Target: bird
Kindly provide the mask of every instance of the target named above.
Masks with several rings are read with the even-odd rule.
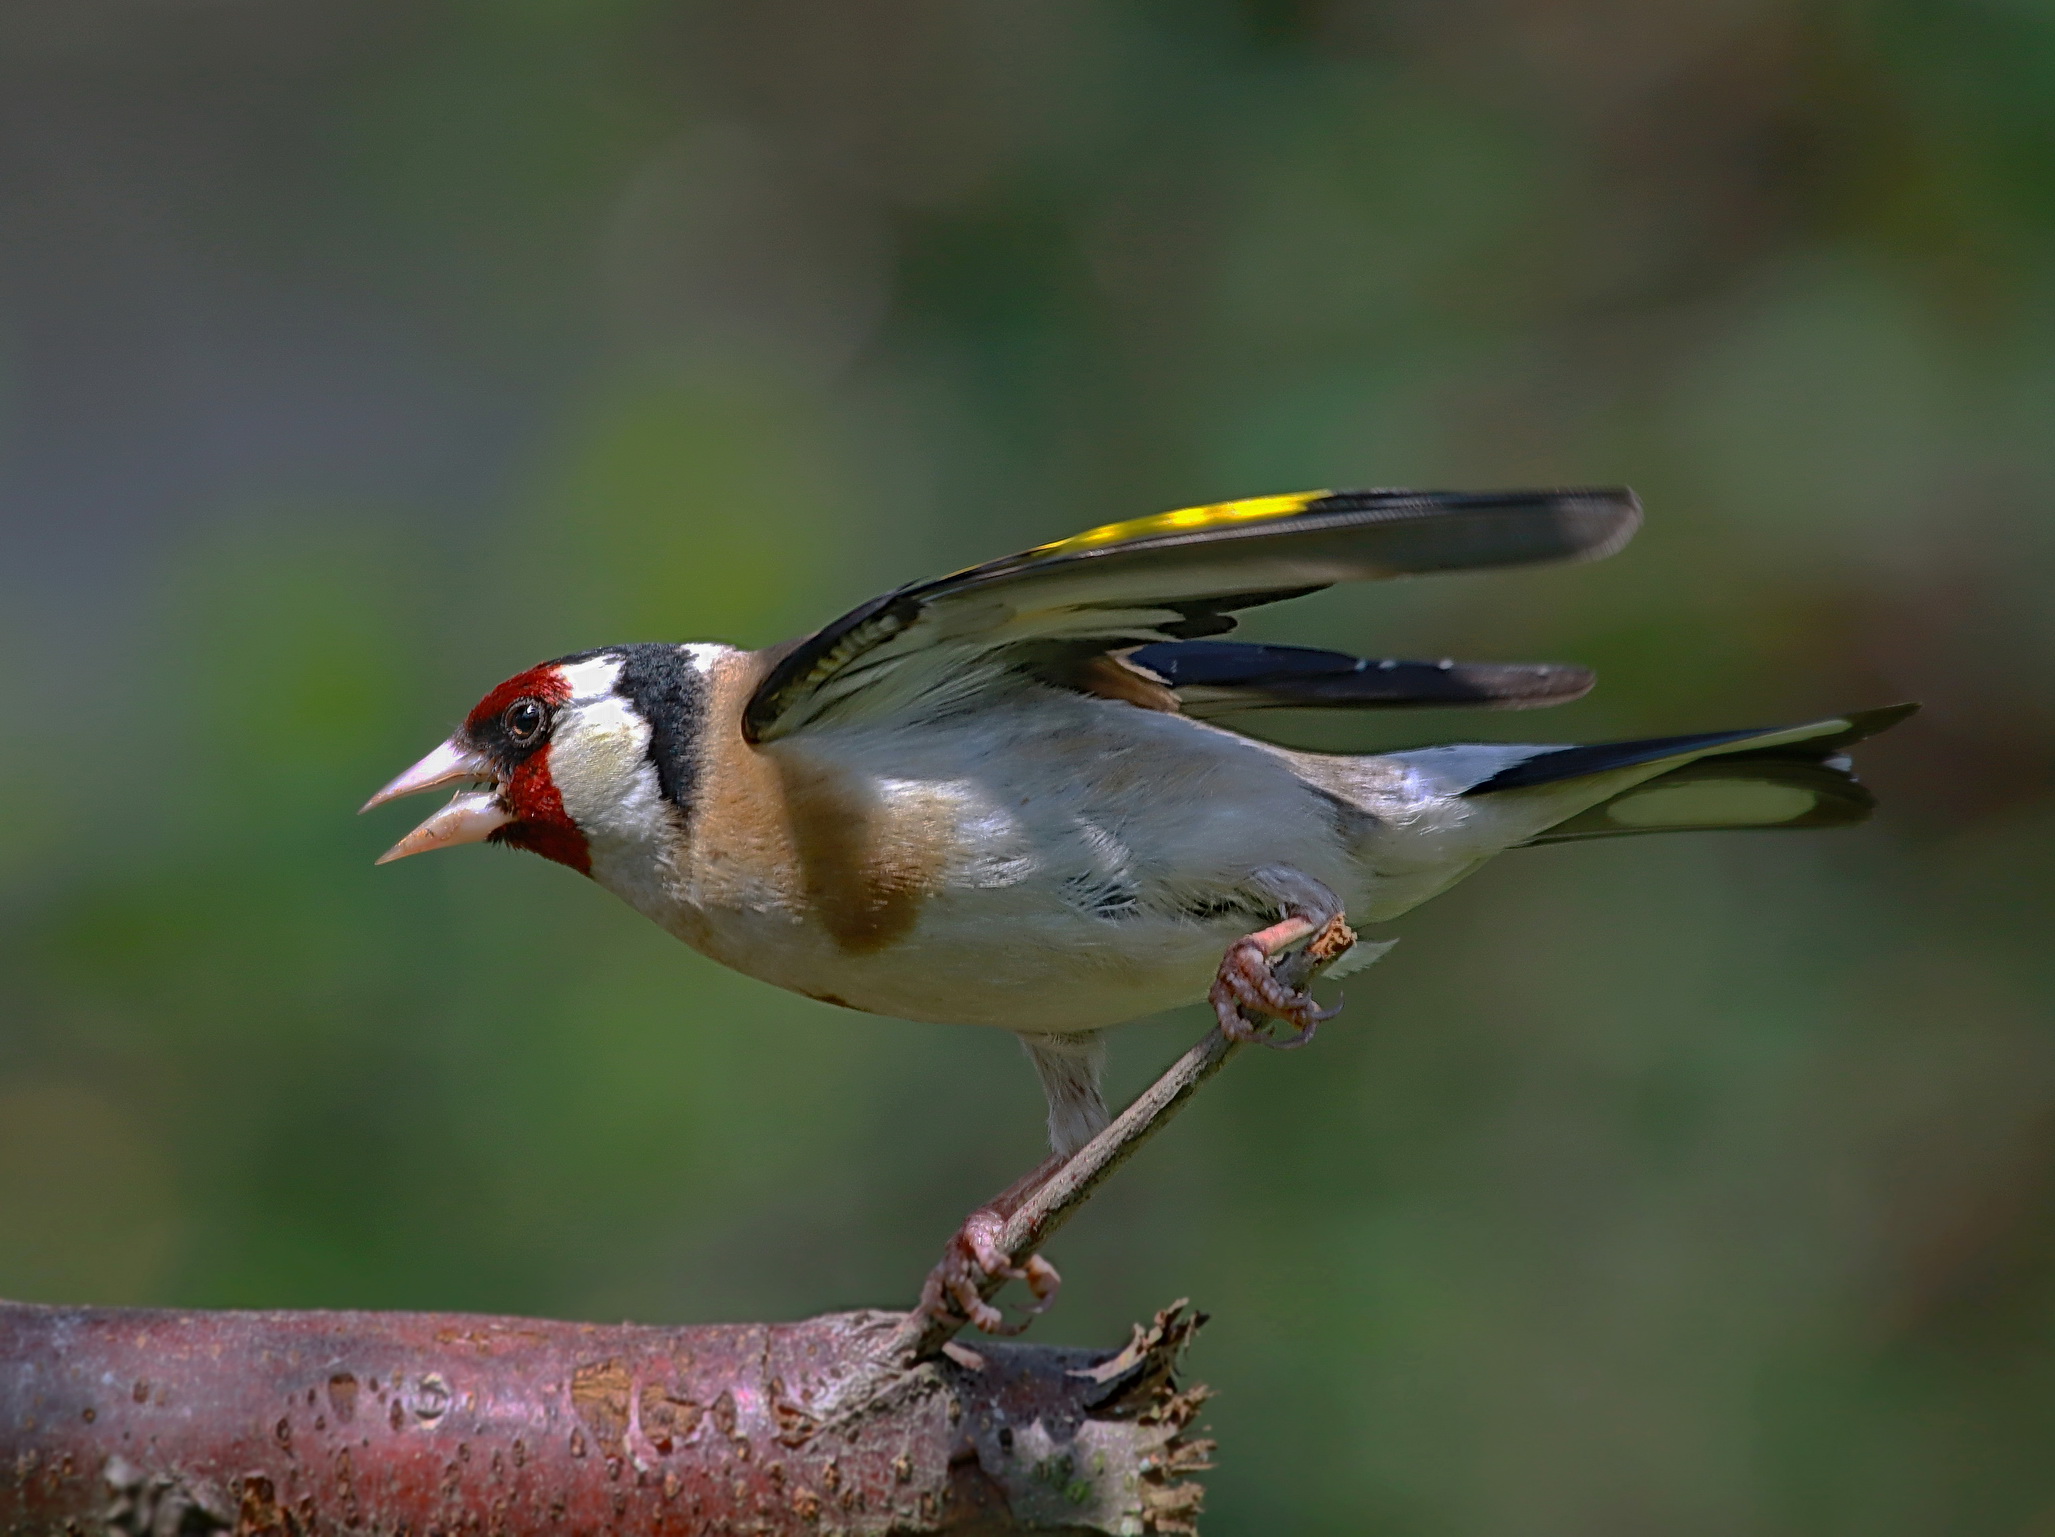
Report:
[[[1241,613],[1343,583],[1600,559],[1623,548],[1643,518],[1630,489],[1319,491],[1218,502],[1115,523],[874,597],[805,637],[757,651],[711,642],[606,645],[528,667],[486,692],[446,740],[372,796],[364,808],[447,786],[457,793],[379,860],[483,841],[528,850],[591,878],[693,948],[735,970],[835,1006],[908,1020],[982,1025],[1016,1032],[1045,1090],[1052,1169],[1108,1124],[1101,1084],[1107,1031],[1125,1021],[1205,1000],[1231,1040],[1303,1046],[1328,1012],[1271,969],[1282,952],[1316,940],[1342,952],[1330,976],[1361,968],[1386,951],[1348,925],[1394,920],[1511,848],[1666,831],[1849,826],[1874,809],[1846,751],[1918,708],[1895,705],[1795,724],[1583,745],[1460,743],[1362,755],[1298,751],[1251,734],[1240,717],[1264,709],[1538,708],[1582,697],[1596,680],[1583,666],[1369,658],[1316,648],[1226,640]],[[975,1283],[997,1273],[1027,1280],[1045,1306],[1056,1284],[1046,1260],[1008,1270],[987,1224],[967,1223],[955,1269],[927,1299],[1001,1332]]]

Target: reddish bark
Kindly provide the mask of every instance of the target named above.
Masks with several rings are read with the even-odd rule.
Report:
[[[1211,1446],[1184,1436],[1205,1390],[1177,1391],[1170,1374],[1198,1319],[1172,1308],[1120,1353],[984,1344],[908,1365],[891,1348],[907,1321],[894,1313],[843,1313],[785,1325],[614,1327],[463,1315],[328,1313],[192,1313],[0,1305],[0,1533],[294,1534],[408,1532],[689,1534],[1190,1531],[1200,1491],[1184,1478]]]

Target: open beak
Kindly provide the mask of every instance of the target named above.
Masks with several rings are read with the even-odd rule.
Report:
[[[375,861],[380,865],[424,851],[485,841],[494,830],[514,820],[501,800],[496,771],[488,758],[453,740],[443,743],[372,796],[360,810],[367,811],[397,798],[455,784],[473,785],[486,780],[490,788],[464,790]]]

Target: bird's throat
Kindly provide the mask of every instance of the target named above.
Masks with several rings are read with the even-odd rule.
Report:
[[[531,851],[589,876],[591,872],[590,850],[586,838],[565,810],[563,798],[550,773],[551,746],[547,743],[516,767],[503,794],[516,820],[496,832],[492,840]]]

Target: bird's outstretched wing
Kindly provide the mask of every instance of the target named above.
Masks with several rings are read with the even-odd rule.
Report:
[[[1638,502],[1625,488],[1469,493],[1386,490],[1304,493],[1195,507],[1112,525],[889,593],[852,610],[793,647],[777,662],[744,708],[744,732],[754,742],[786,735],[831,710],[894,709],[933,697],[938,703],[989,682],[994,669],[1034,672],[1061,681],[1109,650],[1216,635],[1234,628],[1233,611],[1308,593],[1338,582],[1601,557],[1623,546],[1641,520]]]

